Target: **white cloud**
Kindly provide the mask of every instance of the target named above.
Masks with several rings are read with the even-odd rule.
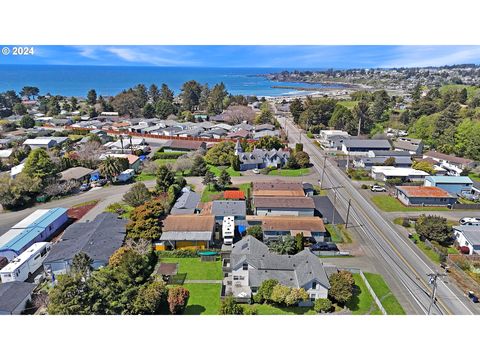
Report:
[[[146,64],[161,66],[190,66],[197,65],[197,62],[186,58],[185,57],[189,55],[185,53],[180,53],[168,48],[162,47],[147,47],[149,48],[137,47],[130,48],[126,47],[109,47],[105,50],[125,61],[133,63]]]

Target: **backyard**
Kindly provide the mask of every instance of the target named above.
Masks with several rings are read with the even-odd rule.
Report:
[[[182,286],[190,291],[190,295],[187,306],[184,313],[186,315],[217,315],[220,307],[220,300],[221,284],[211,284],[191,283],[187,283],[182,285]]]
[[[207,165],[208,170],[212,172],[216,177],[219,177],[222,170],[225,169],[228,174],[232,177],[234,177],[241,176],[241,172],[239,171],[234,170],[231,166],[227,167],[225,166],[221,166]]]
[[[371,199],[374,204],[381,210],[387,212],[405,212],[428,211],[452,211],[446,207],[426,206],[422,207],[406,206],[402,204],[399,200],[391,196],[387,195],[374,195]]]
[[[178,274],[186,274],[185,280],[223,280],[223,275],[221,267],[221,261],[219,260],[212,262],[203,262],[197,257],[195,258],[161,258],[160,261],[166,263],[179,263]]]
[[[223,194],[225,190],[240,190],[244,192],[245,196],[248,196],[248,189],[251,189],[251,183],[242,183],[244,184],[234,185],[236,186],[231,186],[223,190],[218,190],[216,189],[212,186],[206,186],[203,191],[201,199],[202,202],[207,202],[215,200],[223,200]]]

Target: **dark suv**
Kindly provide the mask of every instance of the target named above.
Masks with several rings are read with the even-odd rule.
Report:
[[[310,246],[310,249],[313,251],[338,251],[336,244],[329,242],[319,242],[321,243],[316,243]]]

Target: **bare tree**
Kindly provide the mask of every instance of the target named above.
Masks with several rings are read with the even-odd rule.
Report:
[[[173,165],[173,169],[176,173],[176,171],[180,171],[182,174],[183,175],[186,170],[190,170],[192,168],[193,164],[193,158],[186,156],[182,156],[177,159],[177,160]]]
[[[75,189],[79,187],[79,183],[77,181],[73,180],[68,180],[70,181],[61,181],[63,182],[54,181],[50,182],[42,191],[43,194],[50,196],[68,195],[69,194]]]
[[[99,161],[99,157],[105,152],[103,146],[99,143],[95,141],[89,141],[82,145],[82,147],[77,152],[78,161],[79,161],[81,165],[90,168],[96,168]]]
[[[159,165],[154,161],[149,160],[145,162],[143,166],[143,172],[147,174],[156,174],[158,170]]]
[[[254,110],[247,106],[236,105],[228,107],[224,114],[224,119],[229,123],[234,124],[238,124],[244,122],[252,123],[255,118],[255,114]]]
[[[152,242],[148,240],[144,239],[140,239],[136,241],[131,240],[133,239],[128,238],[125,243],[125,246],[132,249],[138,253],[142,255],[148,254],[152,249]]]

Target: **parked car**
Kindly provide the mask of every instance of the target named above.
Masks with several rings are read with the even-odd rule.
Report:
[[[259,174],[260,173],[259,169],[254,169],[251,171],[255,174]]]
[[[79,191],[87,191],[91,188],[90,184],[86,183],[87,184],[82,184],[79,189],[81,190]]]
[[[468,291],[467,295],[470,300],[474,303],[478,303],[479,301],[478,297],[475,295],[473,291]]]
[[[336,244],[329,242],[319,242],[321,243],[316,243],[310,246],[310,249],[313,251],[338,251]]]
[[[386,189],[383,187],[379,185],[372,185],[371,187],[371,191],[374,192],[386,192]]]
[[[480,218],[472,217],[465,217],[461,219],[460,219],[459,223],[462,225],[480,225]]]
[[[101,179],[97,180],[91,183],[91,186],[94,187],[100,187],[104,186],[107,182],[107,180],[105,179]]]

